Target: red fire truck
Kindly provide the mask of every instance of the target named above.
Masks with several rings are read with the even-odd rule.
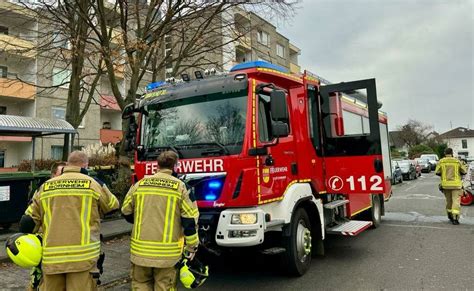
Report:
[[[283,68],[266,62],[258,61],[236,65],[228,74],[206,77],[199,71],[193,81],[185,74],[181,83],[153,83],[138,104],[126,107],[122,116],[131,120],[126,140],[135,155],[135,180],[153,174],[157,169],[156,157],[164,150],[175,150],[180,158],[176,171],[192,187],[200,210],[199,231],[202,247],[215,252],[227,248],[258,247],[263,253],[280,255],[288,274],[303,275],[310,266],[312,254],[323,254],[326,234],[356,235],[368,228],[378,226],[384,213],[384,203],[390,196],[391,171],[387,133],[387,117],[380,109],[376,94],[375,79],[335,84],[323,84],[320,78],[308,72],[300,76],[290,74]]]

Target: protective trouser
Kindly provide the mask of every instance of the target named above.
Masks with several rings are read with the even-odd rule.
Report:
[[[446,200],[446,209],[447,213],[452,215],[452,218],[456,220],[459,219],[461,207],[460,204],[460,199],[462,194],[462,190],[460,189],[444,189],[443,192],[445,194]]]
[[[98,290],[97,287],[96,280],[92,277],[92,273],[89,271],[85,271],[81,272],[77,272],[58,274],[49,275],[43,274],[43,279],[40,285],[40,291],[50,291],[62,290],[73,291],[93,291]]]
[[[163,291],[176,290],[177,280],[177,271],[175,267],[165,268],[160,268],[144,267],[136,265],[132,263],[131,273],[132,283],[132,290],[141,291],[148,290]]]

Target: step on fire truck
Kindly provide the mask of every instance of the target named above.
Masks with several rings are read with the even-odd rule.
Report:
[[[238,64],[227,74],[206,77],[199,71],[195,73],[196,79],[190,80],[189,75],[183,75],[183,82],[176,83],[162,82],[150,84],[142,98],[124,109],[123,118],[129,119],[130,128],[125,140],[135,156],[135,181],[152,174],[157,170],[157,157],[163,150],[172,150],[178,153],[180,159],[176,170],[193,189],[200,210],[199,231],[202,247],[215,252],[227,248],[257,247],[265,254],[278,254],[288,274],[301,275],[308,270],[313,254],[324,254],[324,236],[331,234],[354,236],[369,228],[378,226],[384,213],[384,203],[390,196],[391,173],[386,114],[380,111],[381,104],[377,102],[375,79],[332,84],[306,71],[300,76],[287,73],[286,68],[260,61]]]

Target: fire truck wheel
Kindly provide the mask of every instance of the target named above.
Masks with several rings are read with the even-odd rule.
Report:
[[[372,206],[370,210],[370,219],[373,223],[373,228],[375,228],[379,227],[382,219],[382,204],[380,195],[372,195]]]
[[[311,224],[308,216],[306,212],[303,208],[298,208],[292,218],[290,225],[290,236],[283,238],[283,245],[286,250],[282,257],[282,265],[284,268],[285,273],[294,276],[301,276],[309,269],[311,262]]]

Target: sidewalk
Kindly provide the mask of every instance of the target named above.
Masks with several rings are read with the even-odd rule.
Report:
[[[118,236],[121,236],[125,234],[130,234],[132,225],[128,223],[123,219],[118,219],[116,220],[112,220],[106,221],[101,223],[101,232],[103,236],[105,241],[110,240]],[[7,235],[3,234],[0,238],[0,253],[0,262],[8,262],[9,260],[8,256],[6,255],[4,245],[6,240],[12,233]]]

